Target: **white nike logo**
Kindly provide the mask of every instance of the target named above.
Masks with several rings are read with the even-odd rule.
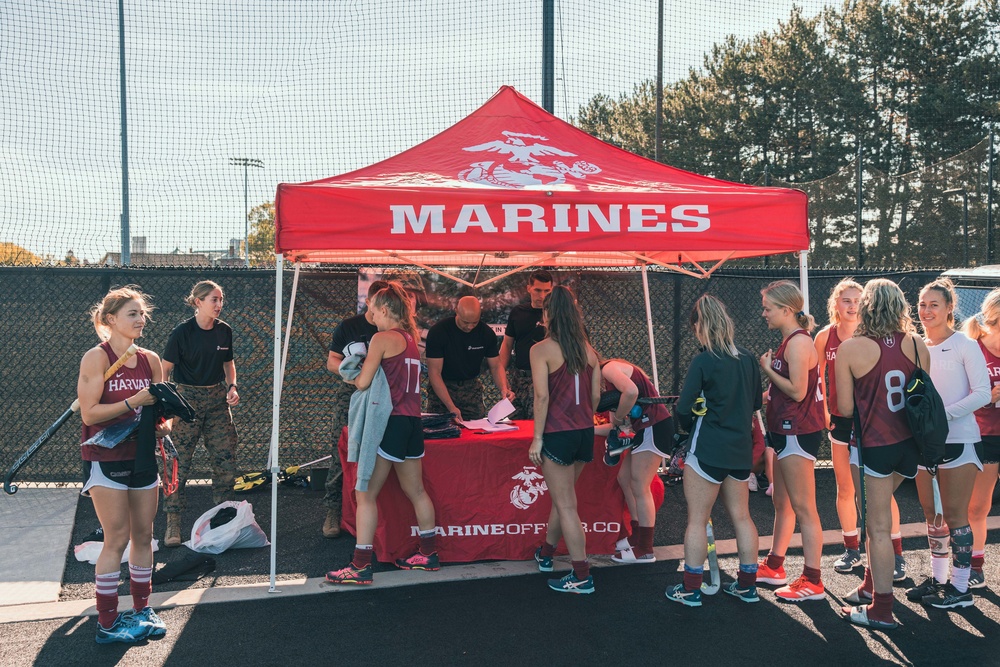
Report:
[[[122,371],[120,371],[116,373],[114,377],[119,378],[117,377],[122,377],[124,372]]]

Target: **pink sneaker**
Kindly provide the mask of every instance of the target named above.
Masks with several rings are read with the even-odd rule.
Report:
[[[398,559],[394,562],[400,569],[409,570],[418,570],[435,571],[440,569],[439,556],[435,553],[428,556],[418,551],[406,559]]]

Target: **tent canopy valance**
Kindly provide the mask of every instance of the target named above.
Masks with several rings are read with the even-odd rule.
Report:
[[[276,198],[276,250],[290,260],[358,264],[408,264],[420,266],[634,266],[653,263],[675,268],[686,265],[702,275],[709,273],[700,265],[730,259],[801,251],[808,248],[807,204],[804,192],[782,188],[763,188],[719,180],[667,166],[604,143],[545,111],[507,85],[475,112],[429,140],[386,160],[346,174],[307,183],[279,185]]]

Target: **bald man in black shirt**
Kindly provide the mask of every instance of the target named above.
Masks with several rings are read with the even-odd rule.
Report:
[[[496,385],[503,397],[511,400],[513,393],[509,390],[505,371],[500,362],[496,335],[489,326],[481,322],[481,306],[477,297],[467,296],[459,299],[455,316],[442,319],[428,331],[426,349],[429,380],[431,387],[428,403],[428,412],[454,413],[459,420],[482,419],[486,414],[483,399],[483,387],[480,377],[483,359],[487,362]]]

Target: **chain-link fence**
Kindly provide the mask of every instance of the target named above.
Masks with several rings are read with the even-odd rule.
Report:
[[[265,271],[227,271],[0,268],[0,292],[6,316],[0,326],[0,404],[7,410],[0,447],[0,465],[4,470],[72,403],[81,355],[97,341],[85,312],[113,286],[136,284],[152,297],[156,310],[140,344],[161,353],[172,327],[192,314],[182,301],[196,281],[209,277],[224,286],[227,300],[222,316],[232,327],[242,403],[233,410],[239,433],[238,463],[243,469],[259,468],[265,464],[271,429],[274,273]],[[324,368],[332,331],[338,322],[356,312],[358,281],[356,271],[305,270],[300,277],[281,404],[281,461],[300,463],[329,453],[333,439],[328,412],[336,378]],[[785,269],[721,270],[707,281],[654,270],[648,274],[660,391],[676,394],[698,345],[687,327],[687,316],[696,298],[707,291],[726,302],[736,323],[738,342],[757,354],[778,347],[779,335],[766,329],[760,316],[760,288],[779,277],[797,281],[798,273]],[[652,372],[641,277],[636,271],[563,271],[557,273],[560,280],[573,280],[595,346],[604,356],[625,358]],[[81,476],[79,449],[80,421],[74,416],[23,470],[22,479],[35,481],[75,481]],[[826,300],[833,285],[847,274],[860,278],[887,277],[897,281],[914,304],[920,287],[937,275],[937,271],[847,273],[840,271],[813,271],[810,276],[811,310],[821,324],[826,321]],[[208,474],[207,461],[201,448],[195,462],[196,474]],[[523,291],[524,273],[510,277],[510,289]],[[287,307],[292,278],[286,273],[284,292]]]

